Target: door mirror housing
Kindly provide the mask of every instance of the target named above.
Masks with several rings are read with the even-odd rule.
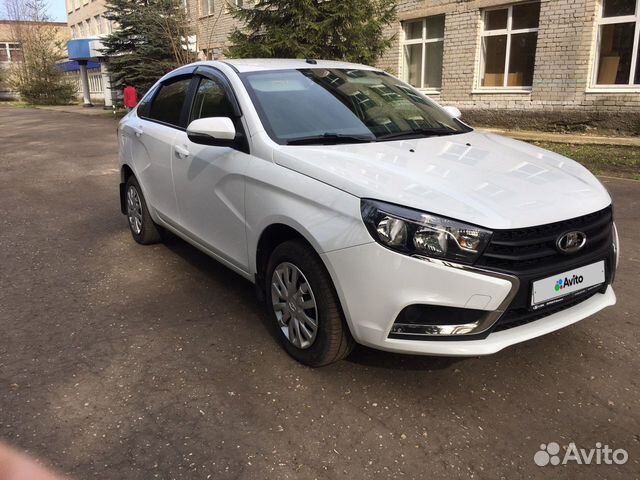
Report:
[[[443,109],[453,118],[457,119],[461,117],[462,115],[461,111],[456,107],[454,106],[444,106]]]
[[[227,117],[212,117],[193,120],[187,127],[187,135],[190,141],[194,143],[206,145],[231,147],[236,148],[238,145],[239,136],[231,119]]]

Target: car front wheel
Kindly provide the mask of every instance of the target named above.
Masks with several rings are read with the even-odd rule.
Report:
[[[277,327],[278,334],[287,352],[294,358],[304,364],[315,367],[326,365],[346,357],[353,348],[354,342],[347,325],[334,287],[329,275],[317,254],[302,241],[294,240],[278,245],[271,255],[265,278],[265,295],[268,313]]]

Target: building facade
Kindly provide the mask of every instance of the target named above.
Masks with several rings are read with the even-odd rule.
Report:
[[[106,0],[66,0],[67,16],[67,23],[69,27],[72,38],[81,38],[94,37],[105,34],[110,34],[113,30],[113,24],[103,16],[106,9]]]
[[[389,28],[389,35],[395,35],[395,42],[378,64],[441,102],[458,106],[464,110],[492,111],[504,109],[531,114],[538,112],[551,112],[601,114],[603,119],[613,119],[608,113],[632,113],[630,121],[638,122],[640,109],[640,0],[538,0],[534,1],[492,0],[409,0],[399,2],[397,23]]]
[[[20,43],[20,29],[29,27],[30,22],[24,22],[8,20],[0,20],[0,68],[6,73],[14,63],[21,62],[23,58],[22,47]],[[57,39],[61,42],[65,42],[68,38],[66,24],[59,22],[45,22],[40,24],[55,31]],[[6,82],[0,81],[0,100],[4,99],[9,100],[15,99],[17,95]],[[4,77],[7,75],[0,75]]]
[[[256,2],[252,0],[190,0],[189,7],[189,15],[195,24],[197,43],[197,49],[200,57],[204,59],[217,59],[224,58],[224,52],[229,44],[228,38],[235,28],[240,26],[238,22],[231,14],[232,7],[250,8]]]

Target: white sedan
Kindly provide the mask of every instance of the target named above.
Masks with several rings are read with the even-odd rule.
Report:
[[[171,231],[255,284],[288,353],[306,365],[321,366],[345,357],[356,342],[388,351],[440,355],[484,355],[572,324],[616,302],[612,287],[619,254],[610,196],[597,179],[578,163],[534,146],[473,129],[460,120],[456,107],[441,107],[410,86],[374,67],[337,62],[308,60],[229,60],[197,63],[182,67],[161,78],[119,125],[122,206],[135,241],[146,245],[160,240],[162,228]]]

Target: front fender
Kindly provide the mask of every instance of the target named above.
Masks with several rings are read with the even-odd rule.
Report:
[[[249,267],[252,274],[257,272],[256,258],[258,241],[265,229],[274,224],[283,224],[295,230],[307,240],[319,254],[373,241],[365,227],[361,217],[359,198],[326,184],[271,162],[260,159],[254,159],[248,170],[246,181],[246,203],[247,245],[249,257]]]

